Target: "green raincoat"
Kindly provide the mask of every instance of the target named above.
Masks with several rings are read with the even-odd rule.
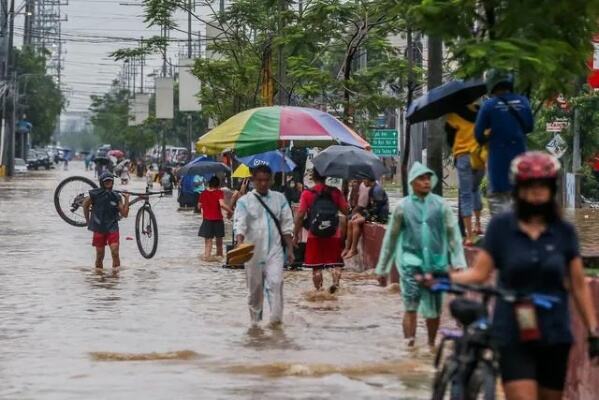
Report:
[[[458,222],[456,217],[448,204],[442,197],[432,193],[423,198],[415,196],[411,184],[416,178],[425,174],[432,174],[432,188],[436,186],[438,179],[434,172],[417,161],[411,169],[408,177],[410,194],[402,199],[393,212],[389,221],[376,270],[377,275],[388,275],[394,262],[399,272],[402,295],[407,311],[419,311],[424,318],[437,318],[440,311],[440,297],[421,287],[414,281],[414,270],[419,269],[426,273],[431,272],[446,272],[449,266],[463,269],[466,265]]]

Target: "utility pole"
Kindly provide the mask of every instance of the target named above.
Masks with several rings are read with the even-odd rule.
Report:
[[[581,198],[580,194],[581,182],[581,177],[579,172],[582,166],[581,162],[581,158],[580,123],[580,112],[578,106],[574,110],[573,139],[572,158],[572,173],[574,174],[575,180],[574,208],[581,208]]]
[[[32,45],[33,41],[33,35],[34,15],[35,7],[34,0],[26,0],[25,7],[24,37],[23,43],[26,47]]]
[[[140,60],[140,91],[143,95],[144,91],[144,81],[145,77],[144,72],[145,56],[143,52],[144,42],[143,35],[141,38],[141,48],[142,50]]]
[[[187,55],[189,59],[192,59],[192,0],[188,0],[188,53]]]
[[[190,61],[193,57],[192,40],[192,0],[188,0],[188,43],[187,56]],[[193,124],[191,111],[187,116],[188,134],[188,145],[189,157],[190,157],[193,150],[192,139]]]
[[[15,0],[10,0],[10,6],[4,22],[8,24],[8,31],[5,30],[7,36],[5,36],[6,48],[5,52],[6,56],[6,62],[3,79],[8,85],[8,95],[4,101],[3,113],[4,119],[4,153],[2,158],[6,169],[6,176],[13,176],[14,172],[15,140],[15,126],[16,122],[15,113],[17,84],[16,73],[14,70],[14,53],[13,49],[14,31],[14,20]],[[6,3],[2,5],[6,6]]]
[[[278,47],[277,79],[278,86],[277,95],[277,105],[287,105],[288,101],[286,86],[287,71],[286,70],[287,66],[284,49],[284,45],[280,44]],[[278,31],[280,36],[286,25],[286,19],[284,15],[287,10],[288,5],[287,0],[279,0]]]
[[[132,65],[132,77],[133,90],[132,92],[134,98],[136,91],[136,83],[137,79],[136,72],[137,68],[136,59],[134,56],[131,61]]]
[[[400,148],[401,167],[400,167],[402,187],[402,195],[407,196],[409,192],[408,187],[408,164],[411,151],[411,124],[406,121],[405,126],[405,133],[401,139]],[[414,67],[413,46],[412,30],[408,26],[407,33],[407,61],[408,71],[407,94],[407,107],[409,107],[413,99],[414,83],[414,75],[413,71]]]
[[[417,161],[422,162],[422,154],[424,146],[424,123],[418,123],[411,127],[411,147],[409,155],[410,159],[410,166]],[[423,50],[422,35],[419,31],[413,34],[412,53],[414,66],[416,71],[421,71],[423,66]],[[412,84],[414,97],[419,97],[422,93],[422,76],[420,73],[417,79],[414,73]]]
[[[444,141],[443,128],[443,122],[442,117],[428,122],[427,141],[427,166],[434,171],[440,180],[439,184],[432,190],[436,194],[442,196],[443,192],[443,186],[442,182],[443,176],[443,145]],[[427,83],[429,91],[441,85],[442,83],[442,64],[443,48],[442,41],[439,37],[428,36],[428,70]]]

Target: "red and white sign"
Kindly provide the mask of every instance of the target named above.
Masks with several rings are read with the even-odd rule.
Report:
[[[591,70],[587,80],[589,85],[590,86],[595,89],[599,89],[599,34],[595,34],[593,37],[593,42],[594,50],[592,59],[588,63],[589,67]]]
[[[559,133],[565,129],[569,128],[569,121],[565,120],[555,120],[557,121],[550,122],[546,124],[546,131],[549,132]]]

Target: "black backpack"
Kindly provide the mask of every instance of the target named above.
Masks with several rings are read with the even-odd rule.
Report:
[[[331,188],[325,187],[320,193],[310,189],[316,196],[314,202],[311,207],[306,222],[306,228],[313,234],[318,237],[332,237],[336,232],[339,225],[338,208],[332,199]]]

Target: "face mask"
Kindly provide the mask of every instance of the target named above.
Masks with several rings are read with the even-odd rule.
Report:
[[[516,210],[518,219],[525,221],[530,221],[534,217],[541,217],[547,222],[552,222],[558,218],[556,207],[554,202],[552,201],[546,203],[538,204],[533,204],[520,199],[516,200]]]

